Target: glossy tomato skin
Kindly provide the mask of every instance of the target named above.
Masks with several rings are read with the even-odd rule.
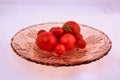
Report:
[[[80,39],[78,40],[77,41],[77,46],[82,49],[86,47],[86,41],[81,39]]]
[[[63,35],[64,33],[64,32],[63,28],[59,27],[53,27],[50,29],[50,33],[51,32],[57,37],[59,37]]]
[[[50,32],[43,32],[39,34],[36,39],[36,44],[41,50],[45,50],[50,52],[54,51],[55,48],[57,44],[57,38]]]
[[[70,51],[74,49],[76,44],[76,39],[72,34],[68,33],[65,34],[59,39],[59,43],[64,45],[66,50],[66,51]]]
[[[64,54],[66,50],[65,51],[65,46],[61,44],[58,44],[55,49],[55,54],[56,52],[59,56],[60,55]]]
[[[39,30],[37,34],[38,35],[43,32],[47,32],[44,30]]]
[[[80,25],[74,21],[69,21],[65,23],[64,22],[63,28],[65,32],[74,34],[75,35],[80,33]]]
[[[83,40],[83,35],[81,34],[76,34],[75,36],[77,40],[80,40],[78,39]]]

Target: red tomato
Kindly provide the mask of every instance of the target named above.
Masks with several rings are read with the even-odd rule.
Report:
[[[40,34],[39,34],[36,39],[36,44],[40,49],[45,50],[50,52],[54,51],[55,48],[57,44],[57,38],[50,32],[44,32]]]
[[[38,35],[43,32],[47,32],[44,30],[39,30],[37,34]]]
[[[69,21],[65,23],[64,23],[63,27],[64,31],[70,33],[75,34],[79,34],[80,32],[80,25],[73,21]]]
[[[73,50],[75,47],[76,42],[76,38],[71,34],[69,33],[64,34],[59,40],[59,43],[64,45],[67,52],[68,51]]]
[[[84,37],[80,34],[79,34],[75,35],[75,36],[77,40],[80,39],[82,40],[83,38]]]
[[[61,44],[58,44],[55,49],[55,53],[59,54],[60,55],[64,54],[66,50],[65,51],[65,46]]]
[[[64,34],[64,30],[60,27],[53,27],[50,29],[50,33],[51,32],[57,37],[59,37],[63,35]]]
[[[86,44],[85,40],[81,40],[80,38],[77,42],[77,46],[82,49],[86,47]]]

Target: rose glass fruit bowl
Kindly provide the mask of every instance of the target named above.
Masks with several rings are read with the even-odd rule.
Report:
[[[42,50],[41,50],[36,46],[35,41],[37,36],[37,32],[42,29],[46,30],[48,32],[51,27],[60,26],[60,27],[65,23],[61,22],[52,22],[48,23],[44,23],[30,26],[23,29],[18,32],[12,37],[11,42],[11,46],[12,48],[15,52],[17,54],[21,57],[29,61],[34,62],[40,64],[55,66],[73,66],[78,65],[85,64],[98,60],[106,55],[110,50],[112,45],[111,41],[107,35],[101,31],[97,29],[87,26],[88,25],[79,24],[81,28],[81,33],[87,44],[87,46],[83,49],[81,49],[77,47],[74,50],[67,52],[64,54],[60,56],[57,55],[53,52],[49,52]]]

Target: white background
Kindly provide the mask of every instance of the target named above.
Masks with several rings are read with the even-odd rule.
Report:
[[[58,0],[7,0],[0,0],[0,80],[119,80],[120,78],[120,52],[119,54],[120,48],[120,27],[120,1],[118,0]],[[21,58],[14,53],[11,48],[10,43],[11,39],[16,32],[28,26],[45,22],[64,22],[69,20],[73,20],[81,24],[85,24],[93,27],[98,29],[102,31],[108,35],[112,42],[112,48],[108,55],[101,59],[95,62],[85,65],[78,66],[72,67],[57,67],[46,66],[29,62]]]

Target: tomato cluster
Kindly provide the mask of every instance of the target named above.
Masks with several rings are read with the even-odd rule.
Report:
[[[54,52],[60,55],[64,54],[66,51],[70,51],[74,49],[76,46],[82,49],[86,47],[86,43],[84,39],[83,38],[83,37],[80,33],[80,25],[78,24],[74,21],[66,21],[68,22],[64,23],[62,27],[53,27],[48,31],[50,32],[48,32],[44,30],[39,30],[38,35],[37,33],[36,44],[40,49],[50,52]]]

